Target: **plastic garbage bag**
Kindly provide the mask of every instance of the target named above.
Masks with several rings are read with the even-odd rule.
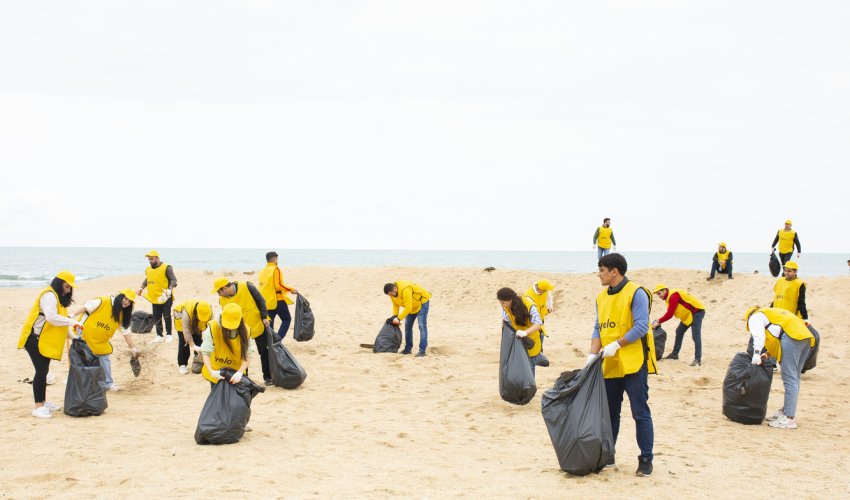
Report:
[[[772,252],[770,256],[769,263],[769,268],[770,272],[773,277],[778,277],[781,272],[781,264],[775,253],[776,252]]]
[[[373,349],[373,353],[397,353],[401,347],[402,337],[402,333],[399,325],[396,325],[392,323],[393,317],[387,319],[384,325],[379,332],[374,342]]]
[[[743,424],[754,425],[761,424],[766,417],[768,400],[770,392],[775,364],[770,360],[765,361],[760,365],[751,364],[752,354],[744,353],[737,353],[733,358],[727,370],[723,385],[723,394],[722,411],[729,419]]]
[[[524,405],[530,402],[536,393],[537,388],[535,379],[527,352],[521,340],[516,337],[516,331],[507,323],[503,323],[499,369],[499,391],[502,399],[513,404]]]
[[[663,356],[666,344],[667,336],[666,331],[660,326],[653,328],[654,345],[655,347],[656,361],[661,360]]]
[[[224,379],[214,385],[208,397],[200,414],[194,437],[197,444],[230,444],[238,442],[245,433],[245,428],[251,416],[250,406],[253,399],[257,394],[265,391],[264,387],[258,385],[244,375],[238,384],[230,384],[229,379],[236,371],[232,369],[227,368],[220,370]]]
[[[296,295],[293,336],[294,339],[299,342],[312,340],[315,332],[315,319],[309,303],[299,292]]]
[[[282,343],[280,338],[274,331],[267,327],[265,334],[267,338],[269,354],[269,366],[272,380],[275,386],[290,389],[294,389],[298,387],[303,383],[307,376],[306,372],[287,348]]]
[[[66,415],[77,417],[92,416],[97,416],[102,414],[108,406],[105,390],[100,385],[105,382],[105,374],[99,358],[93,354],[88,345],[82,339],[73,339],[69,349],[69,360],[70,366],[65,391],[63,410]]]
[[[133,312],[131,320],[131,331],[134,333],[150,333],[154,326],[154,322],[153,315],[145,311],[138,310]]]
[[[802,369],[801,374],[816,367],[817,363],[817,357],[819,349],[820,341],[820,336],[818,332],[809,324],[808,329],[813,335],[815,339],[815,345],[811,349]]]

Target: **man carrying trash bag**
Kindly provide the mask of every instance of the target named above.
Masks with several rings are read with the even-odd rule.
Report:
[[[601,258],[598,263],[598,276],[602,285],[607,287],[596,298],[597,317],[593,332],[591,346],[586,365],[591,364],[596,358],[596,354],[601,352],[603,357],[602,369],[605,385],[614,440],[618,437],[621,407],[624,393],[628,394],[632,415],[635,421],[637,441],[640,451],[636,476],[649,476],[652,472],[654,431],[651,413],[648,403],[648,373],[656,373],[656,361],[654,342],[649,320],[651,297],[649,290],[632,282],[626,277],[627,263],[623,255],[612,253]],[[607,465],[615,465],[613,457]]]

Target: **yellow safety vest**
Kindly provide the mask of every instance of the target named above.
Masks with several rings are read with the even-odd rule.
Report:
[[[705,310],[705,308],[703,304],[683,289],[668,289],[667,299],[665,301],[669,307],[670,296],[677,292],[683,301],[695,307],[695,308]],[[674,311],[674,316],[681,320],[686,326],[691,326],[693,319],[693,315],[691,311],[684,307],[679,303]]]
[[[145,297],[153,304],[162,304],[167,301],[160,301],[159,299],[165,290],[169,288],[169,283],[166,274],[166,270],[169,265],[163,262],[156,268],[148,267],[145,271],[147,284],[146,286]]]
[[[68,331],[68,326],[55,326],[46,321],[39,336],[38,346],[39,352],[45,357],[56,360],[61,360]],[[65,307],[60,304],[58,295],[52,288],[48,287],[40,292],[24,323],[17,348],[20,349],[24,348],[36,320],[41,313],[40,308],[40,299],[46,293],[52,293],[56,296],[57,302],[57,313],[62,316],[67,316],[67,311]]]
[[[98,355],[107,355],[112,353],[113,349],[110,340],[120,327],[120,323],[114,320],[112,313],[112,307],[114,298],[109,296],[103,296],[98,298],[102,301],[97,309],[88,315],[83,314],[77,318],[84,326],[82,338],[89,346],[93,354]]]
[[[612,245],[612,240],[611,238],[613,231],[610,227],[599,226],[598,231],[597,244],[599,248],[605,249],[609,249]]]
[[[521,297],[524,304],[529,311],[529,319],[527,323],[522,325],[517,324],[515,316],[509,308],[502,307],[503,309],[509,317],[512,327],[516,330],[526,330],[532,327],[533,325],[530,318],[530,314],[531,308],[534,303],[530,297]],[[539,331],[526,335],[535,342],[531,349],[527,349],[528,355],[531,357],[538,355],[542,349],[542,345],[540,339],[540,331]]]
[[[548,301],[548,289],[539,294],[534,291],[534,284],[527,289],[525,296],[531,299],[537,308],[541,318],[545,324],[545,319],[549,312],[547,305]],[[545,331],[545,326],[540,328],[544,336],[548,336]]]
[[[802,340],[809,339],[811,348],[815,346],[815,339],[803,320],[786,310],[774,307],[772,308],[760,308],[759,311],[765,314],[770,324],[778,325],[782,329],[782,333],[795,340]],[[781,361],[781,346],[780,339],[775,337],[768,331],[765,335],[765,347],[770,355],[777,359],[777,361]],[[749,326],[747,322],[747,328],[749,332]]]
[[[255,338],[263,334],[265,330],[265,326],[258,307],[251,294],[248,289],[247,282],[237,282],[237,291],[235,295],[231,297],[220,297],[219,302],[222,307],[230,303],[237,303],[241,308],[244,322],[250,333],[250,338]]]
[[[793,252],[794,246],[794,241],[796,234],[796,232],[792,230],[787,231],[783,230],[779,230],[777,234],[779,238],[778,247],[780,253],[789,253]]]
[[[187,312],[192,316],[197,308],[198,300],[187,300],[175,306],[173,315],[172,315],[174,322],[175,328],[179,333],[183,333],[182,314],[185,310]],[[206,322],[198,322],[198,330],[203,331],[206,327]]]
[[[646,292],[651,309],[651,295],[648,289],[641,287],[630,281],[618,293],[611,295],[607,294],[607,289],[603,289],[597,297],[596,301],[599,324],[600,340],[603,347],[624,337],[627,332],[632,328],[634,322],[632,316],[631,307],[634,296],[639,289]],[[646,361],[648,373],[656,373],[654,339],[651,327],[647,319],[647,334],[641,340],[633,342],[620,348],[614,356],[603,359],[603,378],[621,378],[628,374],[637,373]]]
[[[410,314],[415,314],[420,311],[422,304],[426,303],[431,298],[431,294],[420,286],[409,281],[400,280],[394,283],[398,290],[398,297],[389,296],[394,306],[392,314],[397,316],[400,321]],[[399,309],[404,307],[404,293],[407,291],[411,293],[412,303],[410,310],[405,310],[399,315]]]
[[[718,264],[720,265],[721,269],[725,269],[726,263],[726,262],[731,254],[731,252],[727,249],[728,250],[724,253],[716,252],[716,253],[718,260]]]
[[[790,281],[784,278],[780,278],[774,286],[774,294],[773,307],[783,309],[795,314],[799,317],[803,318],[798,309],[798,304],[800,288],[805,284],[802,280],[796,278]]]
[[[259,282],[259,289],[266,302],[267,309],[270,311],[276,309],[278,300],[274,280],[274,271],[277,267],[277,265],[273,263],[267,263],[267,265],[260,271],[258,276]]]
[[[210,331],[213,341],[214,349],[210,356],[210,364],[213,370],[219,370],[225,368],[230,368],[237,371],[242,366],[242,349],[248,347],[242,346],[239,337],[235,339],[228,339],[233,344],[232,348],[228,344],[223,335],[223,329],[219,320],[210,322]],[[210,374],[205,365],[202,369],[202,375],[208,380],[213,383],[219,382]]]

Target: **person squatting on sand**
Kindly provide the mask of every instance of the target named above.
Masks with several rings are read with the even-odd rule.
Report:
[[[772,245],[772,251],[776,251],[777,242],[779,246],[779,254],[780,262],[784,265],[792,256],[795,245],[797,249],[797,257],[799,260],[801,253],[801,246],[798,235],[792,228],[792,220],[786,220],[783,229],[778,230]]]
[[[596,297],[596,321],[594,325],[590,350],[586,364],[587,366],[601,350],[603,357],[602,368],[615,446],[619,432],[621,407],[624,393],[628,395],[632,416],[635,421],[637,443],[640,451],[636,476],[649,476],[652,472],[654,433],[653,423],[648,401],[648,373],[656,373],[654,345],[649,320],[651,297],[649,290],[632,282],[625,276],[627,269],[626,259],[621,254],[613,253],[600,258],[598,265],[598,275],[601,285],[606,286]],[[614,465],[614,459],[607,465]]]
[[[83,327],[82,337],[94,355],[98,357],[105,376],[104,380],[100,382],[102,389],[114,391],[119,390],[119,386],[114,383],[112,376],[111,363],[109,355],[114,351],[110,341],[114,334],[120,331],[134,358],[140,353],[135,347],[130,335],[130,327],[136,295],[132,289],[125,289],[113,296],[105,296],[97,297],[88,301],[82,306],[73,311],[71,315],[76,317]]]
[[[164,318],[166,333],[165,341],[172,342],[172,324],[171,311],[173,303],[173,290],[177,285],[176,277],[171,266],[162,262],[159,253],[155,250],[151,250],[146,255],[150,265],[145,271],[145,278],[136,293],[145,297],[152,305],[152,311],[157,337],[151,342],[156,343],[163,342],[163,328],[162,323]]]
[[[187,374],[189,370],[188,365],[190,354],[194,352],[196,358],[200,356],[200,346],[203,342],[202,333],[208,329],[208,323],[212,317],[212,309],[208,301],[188,300],[177,305],[174,309],[174,321],[179,340],[177,361],[179,374]]]
[[[502,319],[510,324],[516,331],[516,336],[523,340],[531,367],[532,373],[536,372],[537,358],[542,349],[541,334],[543,321],[537,307],[529,296],[520,297],[510,288],[505,287],[497,290],[497,298],[502,307]]]
[[[610,218],[603,218],[603,225],[598,227],[593,236],[593,248],[598,250],[597,251],[598,260],[611,252],[613,246],[613,251],[616,251],[616,241],[613,234],[613,231],[610,227]]]
[[[431,294],[418,284],[409,281],[399,280],[394,282],[385,284],[383,288],[384,294],[388,295],[393,306],[393,324],[398,325],[403,319],[405,323],[405,345],[400,354],[406,355],[411,353],[413,342],[413,323],[417,320],[420,333],[419,350],[416,357],[425,357],[428,343],[427,316],[429,311]]]
[[[75,277],[70,271],[62,270],[54,277],[49,286],[40,292],[26,318],[23,325],[17,348],[26,350],[30,357],[35,371],[32,381],[34,404],[32,415],[39,418],[52,418],[51,412],[60,408],[46,400],[46,380],[51,359],[61,360],[66,338],[74,336],[68,331],[70,326],[83,327],[80,323],[69,316],[67,309],[73,301],[73,290]]]
[[[295,288],[287,287],[284,283],[282,273],[278,265],[278,254],[274,251],[266,253],[266,267],[259,272],[259,289],[265,300],[270,319],[270,327],[274,330],[274,321],[276,316],[281,317],[281,324],[277,333],[281,339],[285,338],[292,320],[288,306],[294,303],[289,294],[298,292]]]
[[[545,320],[549,313],[554,312],[553,301],[553,297],[549,292],[554,290],[555,286],[549,281],[544,279],[533,283],[524,294],[533,301],[540,315],[543,325],[540,330],[540,337],[541,349],[536,362],[537,366],[549,366],[548,360],[542,351],[544,338],[549,336],[545,329]]]
[[[796,315],[802,319],[808,324],[808,313],[806,305],[806,283],[797,277],[798,269],[797,263],[793,261],[787,261],[783,267],[783,277],[778,279],[774,286],[774,297],[769,307],[774,307],[786,310]]]
[[[227,277],[221,277],[214,280],[213,291],[219,295],[219,303],[223,307],[234,302],[240,306],[240,318],[243,319],[250,335],[255,341],[261,361],[261,367],[264,380],[266,386],[273,385],[270,372],[266,334],[266,329],[270,324],[265,300],[257,288],[251,282],[231,282]]]
[[[713,257],[710,275],[706,280],[713,280],[716,273],[723,274],[727,274],[728,279],[733,279],[733,256],[732,252],[728,250],[725,242],[721,242]]]
[[[777,359],[781,369],[781,375],[785,391],[783,407],[766,419],[770,427],[786,429],[796,429],[797,404],[802,370],[809,354],[815,343],[815,339],[802,319],[783,309],[754,306],[748,309],[744,317],[747,329],[753,338],[753,351],[752,364],[759,366],[768,355]],[[761,354],[763,347],[767,349],[767,353]]]
[[[701,328],[705,313],[705,307],[700,301],[682,289],[670,289],[664,284],[658,284],[653,292],[662,300],[666,301],[667,309],[664,315],[652,323],[653,328],[659,326],[674,316],[680,320],[675,332],[675,340],[672,352],[663,359],[677,360],[683,343],[684,333],[691,327],[695,349],[694,359],[689,366],[701,366],[702,345],[701,340]]]
[[[230,368],[236,371],[229,381],[232,385],[238,383],[249,368],[249,330],[244,322],[241,307],[236,303],[229,303],[224,306],[218,320],[209,322],[209,328],[205,329],[202,334],[203,340],[200,348],[204,363],[202,374],[211,384],[211,388],[223,379],[220,369]]]

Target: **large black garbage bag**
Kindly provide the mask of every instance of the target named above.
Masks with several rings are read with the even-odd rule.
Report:
[[[272,380],[275,386],[290,389],[294,389],[298,387],[303,383],[307,376],[306,372],[286,347],[282,343],[280,338],[274,331],[267,327],[265,334],[267,338],[269,353],[269,366]]]
[[[153,315],[145,311],[138,310],[133,312],[131,319],[131,331],[135,333],[150,333],[154,326],[154,322]]]
[[[781,271],[781,264],[775,253],[776,252],[772,252],[770,256],[769,263],[769,268],[770,272],[773,277],[778,277]]]
[[[392,319],[394,318],[388,318],[379,332],[374,342],[373,349],[373,353],[397,353],[400,348],[402,340],[402,333],[399,325],[393,324]]]
[[[752,354],[744,353],[737,353],[733,358],[728,368],[723,385],[723,396],[722,411],[729,419],[743,424],[754,425],[760,424],[764,421],[767,411],[767,406],[775,364],[769,360],[763,362],[760,366],[751,364]]]
[[[499,388],[501,399],[513,404],[524,405],[532,400],[536,392],[537,388],[527,352],[521,340],[516,337],[516,332],[508,323],[503,323],[499,369]]]
[[[94,355],[87,344],[82,339],[73,339],[69,351],[69,360],[70,366],[65,391],[63,410],[66,415],[78,417],[101,415],[108,406],[105,390],[101,387],[101,383],[105,382],[105,374],[98,357]]]
[[[563,373],[552,388],[545,391],[541,399],[542,414],[562,470],[577,475],[584,475],[602,470],[609,461],[614,458],[615,450],[614,440],[602,369],[602,357],[600,353],[593,362],[582,369]]]
[[[230,384],[229,379],[236,371],[232,369],[226,368],[220,371],[225,380],[217,382],[211,391],[200,414],[194,437],[197,444],[230,444],[238,442],[245,433],[245,427],[250,419],[251,411],[250,406],[253,398],[259,393],[264,392],[265,388],[258,385],[244,375],[238,384]]]
[[[820,341],[820,336],[818,332],[809,324],[808,328],[815,338],[815,345],[811,349],[801,372],[803,373],[816,367]]]
[[[308,341],[313,338],[315,331],[315,318],[308,302],[301,294],[296,294],[293,336],[295,340],[300,342],[304,341]]]
[[[667,337],[666,331],[662,327],[658,326],[653,329],[653,333],[656,356],[656,361],[661,360],[663,356],[665,348]]]

